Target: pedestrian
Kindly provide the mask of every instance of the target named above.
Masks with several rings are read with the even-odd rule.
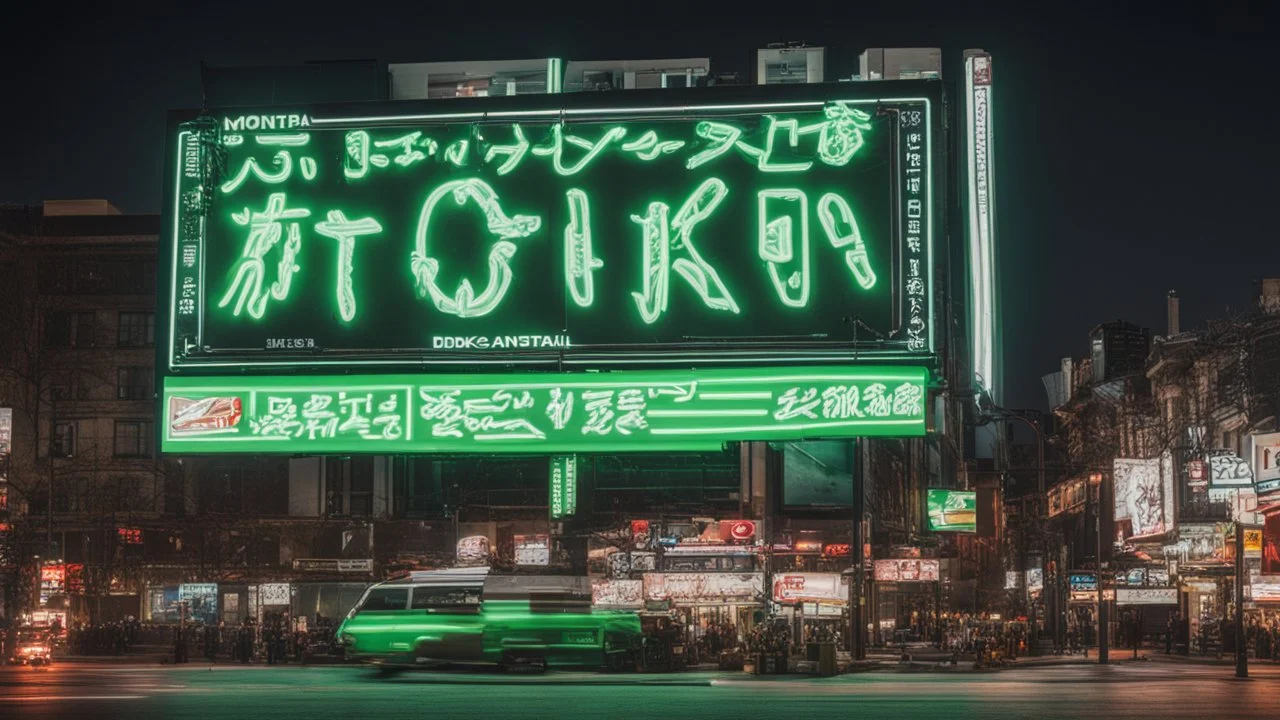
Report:
[[[1174,642],[1174,635],[1178,626],[1178,611],[1172,612],[1167,619],[1165,636],[1166,644],[1166,655],[1171,655]]]

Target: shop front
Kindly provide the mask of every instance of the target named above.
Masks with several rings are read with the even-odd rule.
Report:
[[[742,642],[762,617],[765,610],[764,574],[760,572],[657,572],[643,574],[643,589],[646,609],[666,609],[675,613],[685,630],[687,642],[695,646],[701,644],[714,634],[721,645],[736,646]]]
[[[874,570],[873,616],[876,622],[873,628],[873,643],[880,645],[932,641],[933,619],[938,617],[941,610],[941,561],[937,559],[915,558],[875,559]]]
[[[848,579],[839,573],[775,572],[772,577],[772,600],[782,608],[780,614],[791,623],[793,637],[806,644],[817,642],[834,642],[840,650],[847,649],[849,589]]]

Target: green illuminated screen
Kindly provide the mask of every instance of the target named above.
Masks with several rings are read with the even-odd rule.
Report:
[[[927,494],[928,527],[931,531],[976,533],[976,493],[972,491],[961,491],[941,489],[928,489]]]
[[[550,500],[549,507],[551,518],[556,519],[572,515],[576,512],[577,482],[577,460],[575,455],[556,455],[549,459]]]
[[[168,377],[164,379],[162,451],[177,453],[268,452],[276,453],[597,452],[708,450],[739,440],[789,440],[867,436],[919,436],[925,433],[926,370],[918,367],[809,367],[760,370],[724,369],[497,375],[370,375],[297,377]]]
[[[882,99],[839,87],[840,95],[821,101],[627,112],[606,108],[559,119],[541,111],[503,113],[508,117],[324,118],[323,113],[271,116],[219,114],[176,126],[171,216],[170,367],[281,364],[548,362],[560,358],[583,364],[700,352],[706,363],[740,361],[771,348],[810,355],[861,346],[868,353],[926,354],[932,350],[930,261],[932,256],[931,112],[928,98]]]

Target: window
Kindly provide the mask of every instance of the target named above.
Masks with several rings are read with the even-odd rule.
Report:
[[[147,400],[153,397],[153,388],[152,369],[148,367],[136,366],[127,366],[118,369],[117,399],[124,400]]]
[[[151,423],[146,421],[116,421],[114,427],[114,456],[119,457],[151,457]]]
[[[118,345],[122,347],[149,347],[154,345],[154,313],[146,312],[119,312]]]
[[[357,613],[380,611],[390,611],[405,610],[408,603],[409,589],[393,587],[374,587],[369,590]]]
[[[76,427],[74,422],[56,422],[54,426],[51,451],[54,457],[66,458],[74,456]]]
[[[481,591],[479,587],[420,586],[413,589],[411,609],[449,608],[454,609],[461,608],[478,608],[481,602]]]
[[[374,456],[358,456],[349,458],[333,457],[326,459],[325,479],[326,483],[326,513],[331,515],[365,516],[373,514],[373,478]]]
[[[94,347],[96,343],[96,320],[93,312],[79,312],[57,311],[47,315],[45,326],[45,344],[50,347]]]

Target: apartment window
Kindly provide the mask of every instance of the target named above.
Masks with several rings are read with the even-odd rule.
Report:
[[[58,311],[49,314],[46,319],[45,330],[45,344],[51,347],[94,347],[96,343],[96,324],[94,312],[78,312]]]
[[[154,313],[146,312],[119,312],[118,345],[122,347],[149,347],[154,345]]]
[[[54,457],[67,458],[73,456],[75,451],[76,427],[74,422],[55,422],[53,431],[51,451]]]
[[[151,423],[147,421],[116,421],[114,427],[114,456],[119,457],[151,457]]]
[[[118,368],[117,400],[146,400],[152,398],[153,392],[152,369],[148,367],[136,366]]]

